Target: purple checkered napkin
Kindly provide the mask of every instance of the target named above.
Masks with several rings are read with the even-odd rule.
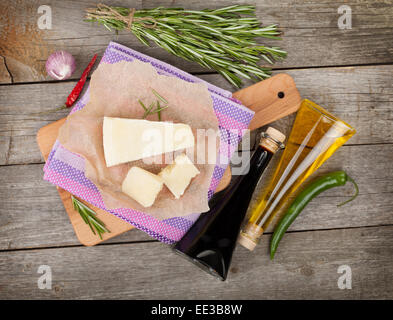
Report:
[[[112,210],[106,209],[99,191],[95,185],[84,176],[84,159],[62,147],[58,141],[56,141],[44,167],[44,179],[68,191],[74,195],[122,219],[160,241],[171,244],[181,239],[198,217],[200,213],[196,213],[186,216],[167,219],[161,221],[142,212],[126,208],[120,208]],[[132,61],[136,59],[149,63],[156,69],[159,74],[178,77],[186,81],[195,83],[200,82],[206,83],[212,97],[213,107],[219,123],[220,135],[220,147],[218,161],[214,171],[208,194],[209,198],[213,195],[215,189],[220,181],[232,155],[241,139],[255,112],[243,106],[237,101],[231,98],[231,93],[202,80],[168,64],[111,41],[100,63],[116,63],[122,61]],[[89,100],[89,89],[84,96],[80,98],[71,112],[74,112],[83,108]]]

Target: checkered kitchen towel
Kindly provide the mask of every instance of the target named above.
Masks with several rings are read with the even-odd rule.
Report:
[[[64,189],[99,208],[107,211],[122,219],[160,241],[171,244],[181,239],[198,217],[199,213],[192,214],[188,216],[172,218],[160,221],[142,212],[125,208],[120,208],[112,210],[106,210],[102,198],[96,186],[84,176],[84,159],[62,147],[57,140],[44,167],[44,179]],[[231,157],[255,113],[231,98],[231,93],[206,82],[213,101],[213,107],[219,122],[220,136],[220,150],[217,164],[214,170],[212,179],[208,194],[209,198],[212,196],[222,176]],[[204,81],[172,66],[163,62],[140,53],[112,41],[107,48],[100,63],[115,63],[123,60],[128,61],[138,60],[151,63],[156,69],[159,74],[177,77],[189,82],[204,82]],[[78,102],[71,112],[74,112],[83,108],[89,99],[89,90]]]

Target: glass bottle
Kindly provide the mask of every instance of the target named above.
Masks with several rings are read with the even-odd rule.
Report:
[[[272,179],[258,199],[255,206],[251,210],[251,214],[248,222],[241,232],[239,239],[239,243],[250,250],[253,250],[258,243],[261,236],[285,202],[308,177],[316,170],[341,146],[357,132],[351,126],[336,117],[321,107],[309,100],[303,100],[298,112],[288,139],[287,145],[282,155]]]
[[[175,252],[179,253],[184,255],[197,265],[206,271],[218,277],[222,280],[226,280],[233,252],[235,248],[241,225],[244,219],[255,188],[262,174],[273,156],[278,149],[283,147],[284,135],[276,129],[269,127],[265,133],[263,133],[258,147],[251,158],[247,173],[239,176],[234,184],[230,186],[220,200],[207,212],[202,214],[199,218],[185,235],[174,247]]]

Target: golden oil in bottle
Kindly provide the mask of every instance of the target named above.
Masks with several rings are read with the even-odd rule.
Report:
[[[239,242],[248,249],[253,250],[258,242],[261,235],[271,222],[278,211],[287,200],[304,181],[316,170],[341,146],[357,132],[352,127],[309,100],[303,100],[297,115],[287,143],[277,168],[271,180],[251,211],[251,214],[248,222],[241,232]]]

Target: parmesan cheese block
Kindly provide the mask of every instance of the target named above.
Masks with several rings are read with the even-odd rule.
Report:
[[[145,207],[149,207],[153,205],[158,194],[162,190],[163,184],[162,178],[158,176],[138,167],[131,167],[127,174],[127,175],[122,184],[122,192],[123,192]]]
[[[193,178],[200,173],[199,171],[185,154],[181,154],[176,157],[173,164],[166,166],[158,175],[163,179],[164,183],[172,193],[177,200],[183,195],[185,190],[188,186]]]
[[[189,125],[183,124],[135,119],[131,119],[104,117],[103,126],[103,141],[105,160],[108,167],[157,155],[182,149],[189,148],[194,146],[194,136]]]

